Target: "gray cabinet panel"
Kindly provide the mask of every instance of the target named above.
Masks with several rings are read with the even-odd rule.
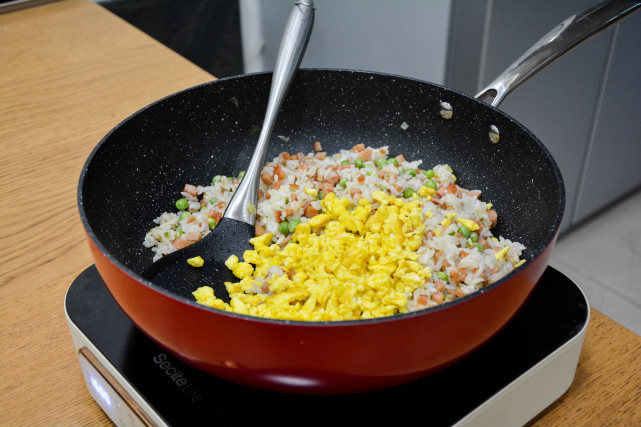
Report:
[[[585,169],[574,219],[578,223],[641,185],[641,12],[639,11],[625,19],[618,27],[603,90],[602,100],[598,112]]]
[[[507,97],[500,108],[520,122],[534,133],[550,151],[558,163],[565,181],[567,196],[567,206],[561,230],[566,231],[570,228],[584,165],[594,117],[599,99],[599,93],[613,31],[608,30],[569,53],[529,80]],[[468,79],[474,78],[473,73],[477,74],[477,90],[489,83],[540,38],[568,17],[583,10],[592,4],[594,0],[569,0],[561,2],[550,0],[529,1],[495,0],[484,3],[489,7],[482,14],[479,6],[471,7],[468,0],[459,0],[453,3],[453,18],[452,29],[464,34],[451,34],[452,49],[448,67],[463,67],[467,59],[460,55],[465,49],[461,40],[482,40],[483,53],[478,57],[478,66],[468,65]],[[469,25],[464,27],[456,23],[470,20],[469,11],[475,9],[484,25]],[[469,84],[459,80],[464,73],[447,72],[451,85],[462,87]]]
[[[500,108],[521,122],[537,136],[550,151],[560,167],[565,183],[567,195],[567,204],[561,231],[566,231],[572,226],[572,217],[586,154],[587,145],[598,100],[599,89],[612,35],[609,30],[575,49],[533,77],[507,97]],[[503,0],[494,2],[493,6],[485,69],[486,83],[490,81],[542,36],[567,17],[582,10],[591,4],[592,0],[517,2]]]

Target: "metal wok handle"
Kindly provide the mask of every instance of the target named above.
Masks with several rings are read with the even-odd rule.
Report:
[[[489,96],[495,96],[490,105],[497,108],[510,92],[541,70],[570,50],[626,16],[640,6],[641,2],[626,0],[614,0],[601,2],[589,8],[577,15],[573,15],[561,23],[537,42],[492,82],[478,93],[475,98],[482,100]]]
[[[312,29],[314,18],[314,7],[313,0],[305,0],[295,3],[287,22],[277,56],[273,73],[268,105],[260,135],[249,165],[241,182],[226,210],[224,216],[252,225],[255,225],[255,207],[258,195],[260,174],[265,158],[270,136],[280,108],[302,59]],[[253,210],[249,206],[254,206]]]

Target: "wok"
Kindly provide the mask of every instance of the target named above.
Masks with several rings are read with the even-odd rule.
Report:
[[[318,139],[329,154],[362,142],[373,147],[389,145],[391,156],[402,154],[409,160],[423,159],[428,166],[446,162],[453,168],[462,187],[481,190],[485,201],[492,202],[500,217],[494,234],[524,243],[526,263],[505,278],[477,292],[447,304],[417,312],[369,320],[329,322],[307,322],[264,319],[215,310],[196,304],[191,294],[200,284],[160,287],[140,275],[152,262],[152,253],[141,244],[155,217],[170,209],[185,183],[207,184],[214,175],[236,175],[245,168],[254,148],[256,127],[261,125],[270,88],[271,73],[261,73],[218,80],[182,91],[151,104],[124,120],[104,137],[90,155],[79,178],[78,201],[80,214],[98,271],[118,304],[141,330],[169,352],[205,372],[240,384],[275,391],[315,394],[355,393],[388,387],[415,380],[448,366],[481,346],[510,321],[529,296],[546,267],[557,237],[566,199],[561,173],[550,153],[538,139],[515,119],[487,104],[465,94],[435,84],[394,75],[353,70],[303,69],[297,74],[281,110],[267,154],[268,160],[285,151],[311,153],[313,142]],[[444,100],[452,106],[453,116],[448,121],[438,113]],[[500,142],[492,144],[487,135],[491,125],[500,130]],[[548,43],[559,43],[563,37],[555,34]],[[564,27],[575,30],[574,22]],[[596,9],[588,11],[592,20]]]

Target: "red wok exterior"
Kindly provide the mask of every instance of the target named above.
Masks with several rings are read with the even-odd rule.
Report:
[[[117,302],[139,327],[160,345],[184,361],[220,378],[245,385],[272,391],[313,394],[338,394],[362,392],[390,387],[422,378],[451,364],[473,351],[493,337],[517,312],[526,300],[545,270],[557,236],[536,260],[525,266],[508,282],[471,295],[449,304],[422,312],[385,319],[329,323],[276,321],[228,314],[176,299],[131,277],[116,265],[89,239],[91,250],[98,270]]]

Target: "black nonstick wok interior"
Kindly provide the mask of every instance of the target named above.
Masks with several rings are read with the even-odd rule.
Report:
[[[505,114],[469,96],[426,82],[391,75],[343,70],[301,70],[296,77],[278,118],[267,156],[268,161],[283,151],[309,153],[317,139],[328,154],[362,143],[374,147],[389,146],[391,157],[401,153],[409,160],[423,159],[424,170],[442,162],[451,165],[461,187],[482,190],[485,202],[492,202],[499,215],[499,222],[494,234],[526,244],[525,258],[532,259],[549,243],[558,227],[563,213],[565,195],[561,175],[551,155],[529,131]],[[103,250],[126,268],[138,274],[152,263],[152,252],[143,246],[144,236],[161,212],[175,210],[174,203],[185,183],[208,185],[214,175],[237,175],[249,162],[264,115],[272,73],[262,73],[211,82],[162,99],[125,120],[101,141],[87,161],[78,187],[81,216]],[[441,100],[451,103],[454,117],[446,121],[439,113]],[[488,137],[489,125],[495,125],[501,134],[499,144],[492,144]],[[190,298],[193,289],[174,289],[177,294]]]

